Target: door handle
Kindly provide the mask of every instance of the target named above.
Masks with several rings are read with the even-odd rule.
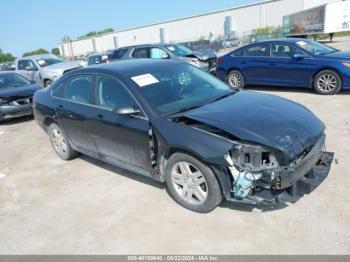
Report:
[[[58,107],[62,109],[63,107],[63,105],[58,105],[60,106]]]
[[[97,117],[101,119],[103,119],[103,115],[102,114],[98,114]]]

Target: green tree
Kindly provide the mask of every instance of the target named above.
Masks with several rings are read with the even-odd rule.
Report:
[[[97,35],[108,33],[112,32],[115,30],[112,28],[107,28],[103,30],[97,32]]]
[[[61,55],[60,54],[59,48],[53,48],[51,51],[51,53],[57,56]]]
[[[9,62],[11,62],[15,60],[15,57],[10,53],[3,53],[1,49],[0,50],[0,63]]]
[[[62,40],[62,43],[66,43],[70,41],[72,39],[67,35],[66,35],[62,38],[61,42]]]
[[[40,48],[38,49],[33,51],[27,52],[22,55],[22,57],[33,56],[31,55],[46,54],[50,53],[46,50],[42,48]]]
[[[107,33],[112,32],[115,30],[112,28],[106,28],[106,29],[99,31],[92,31],[86,34],[82,35],[78,37],[77,38],[77,39],[81,39],[83,38],[96,36]]]

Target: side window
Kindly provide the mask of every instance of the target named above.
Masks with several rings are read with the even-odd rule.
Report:
[[[244,52],[244,50],[240,49],[242,50],[240,50],[233,52],[231,56],[235,56],[238,57],[243,56]]]
[[[97,76],[96,79],[96,90],[95,88],[96,105],[106,109],[112,110],[118,107],[134,106],[135,104],[134,100],[121,82],[113,78],[105,76]]]
[[[150,51],[150,56],[151,58],[160,59],[164,58],[169,57],[167,53],[163,50],[159,48],[158,48],[154,47],[156,48],[151,48]]]
[[[29,60],[19,60],[18,63],[18,70],[26,70],[26,67],[29,66],[28,61]]]
[[[270,56],[269,53],[269,49],[268,45],[264,44],[260,45],[256,45],[252,47],[248,48],[244,50],[244,56],[249,57],[266,56]]]
[[[148,48],[138,48],[134,50],[132,56],[132,57],[137,58],[148,58],[148,51],[147,53],[148,49],[147,51]]]
[[[128,49],[120,49],[113,51],[113,53],[111,54],[111,58],[114,59],[120,59],[124,56]]]
[[[81,75],[77,76],[74,76],[69,79],[68,80],[66,84],[64,95],[64,98],[72,101],[81,103],[88,104],[91,102],[91,90],[92,76],[88,75]]]
[[[287,57],[289,58],[293,56],[293,54],[298,53],[303,54],[300,50],[292,46],[279,44],[272,44],[271,47],[271,55],[274,57]]]
[[[63,98],[64,96],[64,91],[65,81],[62,81],[62,82],[55,86],[52,91],[52,96],[60,98]]]
[[[33,61],[31,60],[19,60],[18,63],[18,70],[26,70],[27,67],[32,67],[33,69],[37,69],[37,67]]]

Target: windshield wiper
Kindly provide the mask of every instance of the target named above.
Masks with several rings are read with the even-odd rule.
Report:
[[[215,98],[216,99],[211,100],[210,103],[212,103],[219,100],[223,99],[229,96],[232,96],[230,95],[237,93],[234,91],[230,91],[232,92],[227,93]]]
[[[206,104],[206,103],[204,104],[196,105],[188,107],[183,108],[179,110],[169,113],[163,115],[163,117],[167,117],[173,115],[179,114],[185,112],[198,108]]]

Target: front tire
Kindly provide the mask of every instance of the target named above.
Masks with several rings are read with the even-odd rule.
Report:
[[[206,165],[192,156],[182,153],[175,153],[167,161],[165,169],[167,187],[172,198],[183,207],[196,212],[206,213],[214,209],[222,200],[222,195],[220,187],[215,175],[211,169]]]
[[[244,88],[245,84],[245,82],[243,74],[238,70],[231,70],[227,76],[226,81],[226,83],[233,89],[240,89]]]
[[[69,160],[73,159],[77,157],[78,153],[72,149],[65,134],[61,128],[57,125],[57,124],[53,123],[49,126],[48,131],[48,133],[50,140],[52,146],[58,156],[63,160]]]
[[[333,95],[337,93],[341,90],[342,86],[342,80],[338,73],[332,70],[323,70],[316,75],[313,82],[313,87],[316,92],[323,95]]]

